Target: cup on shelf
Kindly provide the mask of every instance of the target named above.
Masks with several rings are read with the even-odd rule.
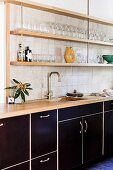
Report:
[[[54,55],[50,55],[50,62],[55,62],[55,56]]]
[[[101,64],[103,63],[103,59],[102,55],[98,55],[97,58],[97,62]]]
[[[19,30],[17,29],[21,29],[21,23],[22,22],[18,21],[14,24],[14,29]]]
[[[37,62],[37,54],[32,54],[32,60],[33,62]]]

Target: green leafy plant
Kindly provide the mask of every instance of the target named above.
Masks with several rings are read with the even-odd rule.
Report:
[[[22,84],[24,83],[18,81],[15,79],[13,79],[13,83],[16,85],[10,87],[6,87],[5,89],[9,89],[12,90],[10,89],[14,90],[14,99],[19,98],[17,97],[21,96],[23,102],[25,102],[25,95],[29,96],[29,94],[28,90],[33,90],[30,86],[32,85],[30,83],[26,83]]]

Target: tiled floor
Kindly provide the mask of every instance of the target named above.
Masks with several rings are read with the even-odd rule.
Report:
[[[107,160],[97,164],[90,168],[85,169],[88,170],[113,170],[113,158],[108,160]]]

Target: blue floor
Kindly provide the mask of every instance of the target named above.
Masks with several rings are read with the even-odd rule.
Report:
[[[87,170],[113,170],[113,157],[112,159],[106,160],[102,162],[97,164],[90,168],[87,168]]]

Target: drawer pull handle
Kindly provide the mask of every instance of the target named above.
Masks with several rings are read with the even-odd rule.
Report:
[[[81,127],[80,134],[81,134],[83,130],[83,125],[81,121],[80,122]]]
[[[1,127],[5,124],[1,123],[0,126]]]
[[[51,116],[49,114],[45,116],[40,116],[40,118],[47,118]]]
[[[86,119],[85,121],[86,129],[84,131],[86,134],[88,127],[88,125]]]
[[[48,162],[50,159],[50,158],[45,159],[47,160],[40,160],[40,163]]]

